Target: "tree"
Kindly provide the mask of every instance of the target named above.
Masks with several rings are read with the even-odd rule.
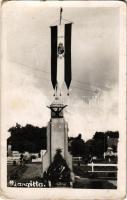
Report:
[[[38,152],[42,149],[46,149],[46,127],[41,127],[43,128],[36,127],[30,124],[25,125],[27,126],[22,127],[18,124],[17,123],[15,127],[12,127],[8,130],[11,134],[12,135],[8,138],[7,143],[12,145],[12,150],[18,151],[21,152],[27,151],[30,152]]]
[[[94,143],[93,141],[94,149],[94,156],[101,157],[103,157],[104,152],[107,151],[107,139],[106,135],[102,132],[96,132],[94,136],[93,137]]]
[[[117,138],[118,140],[119,136],[119,132],[117,131],[107,131],[105,134],[107,138],[109,136],[111,138]]]
[[[89,161],[90,160],[92,156],[94,156],[95,151],[94,144],[94,140],[93,139],[89,139],[85,144],[85,156],[84,157]]]
[[[72,139],[71,146],[70,150],[73,156],[83,156],[85,153],[85,143],[83,139],[82,140],[82,136],[80,133],[77,137]]]
[[[52,184],[52,186],[54,186],[59,182],[61,182],[69,184],[70,180],[71,180],[70,173],[70,169],[67,164],[65,159],[62,157],[61,152],[62,152],[61,149],[57,149],[56,152],[56,154],[55,154],[53,162],[52,162],[47,171],[48,172],[44,172],[44,176],[43,178],[47,180],[50,180]]]

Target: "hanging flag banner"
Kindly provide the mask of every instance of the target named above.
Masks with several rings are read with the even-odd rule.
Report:
[[[64,62],[65,68],[65,82],[68,89],[69,89],[72,77],[71,66],[71,37],[72,23],[68,24],[65,24],[65,64]]]
[[[60,25],[59,27],[58,25],[58,32],[57,47],[57,76],[58,90],[60,94],[61,95],[63,83],[64,83],[64,52],[65,54],[64,49],[64,25]]]
[[[57,84],[57,26],[52,26],[51,29],[51,79],[54,90]]]
[[[63,83],[65,82],[67,89],[69,90],[70,85],[72,77],[71,66],[71,37],[72,23],[67,23],[69,24],[61,24],[57,26],[51,26],[51,78],[52,84],[54,89],[58,90],[60,94],[61,95]]]

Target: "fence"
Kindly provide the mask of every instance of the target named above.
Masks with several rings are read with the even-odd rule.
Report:
[[[98,170],[98,171],[94,169],[95,166],[100,167],[117,167],[117,164],[113,164],[99,163],[95,163],[91,162],[93,163],[88,163],[87,166],[91,166],[92,168],[92,172],[105,172],[105,170],[101,171],[103,170]],[[108,171],[106,169],[106,172],[109,172],[117,171],[117,169],[115,170],[111,170],[111,169]],[[89,172],[90,172],[90,171],[89,170]]]

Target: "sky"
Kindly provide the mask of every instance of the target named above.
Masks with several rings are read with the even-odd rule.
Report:
[[[63,7],[63,18],[67,19],[73,22],[72,31],[72,81],[70,89],[70,96],[68,97],[64,90],[63,102],[69,104],[64,113],[65,120],[68,122],[69,130],[69,136],[77,136],[80,132],[85,140],[91,138],[96,131],[118,130],[118,83],[119,61],[119,15],[118,8],[110,7]],[[46,126],[50,118],[50,110],[45,106],[49,106],[53,101],[53,90],[50,78],[50,61],[51,51],[50,47],[51,43],[50,38],[50,26],[59,19],[59,7],[44,8],[40,3],[36,3],[36,7],[29,3],[25,5],[22,3],[13,5],[8,3],[5,3],[3,11],[3,36],[5,40],[3,44],[3,60],[2,64],[3,86],[3,99],[5,103],[4,114],[6,130],[18,123],[24,126],[28,123],[39,126],[39,127]],[[15,8],[15,12],[11,11]]]

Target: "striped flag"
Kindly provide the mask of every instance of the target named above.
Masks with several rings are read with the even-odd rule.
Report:
[[[68,91],[71,83],[72,76],[71,67],[71,37],[72,23],[67,23],[69,24],[64,24],[57,26],[51,26],[51,79],[54,90],[58,88],[58,89],[61,94],[62,87],[64,82],[65,82]]]

